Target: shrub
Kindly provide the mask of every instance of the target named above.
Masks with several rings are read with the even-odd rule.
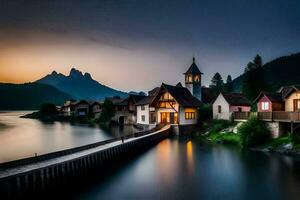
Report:
[[[233,123],[232,122],[227,120],[216,119],[212,121],[212,127],[211,127],[209,132],[212,133],[216,133],[222,131],[222,130],[227,128],[233,125]]]
[[[260,120],[255,117],[253,117],[248,120],[248,121],[244,123],[238,128],[238,132],[241,136],[241,145],[244,147],[251,147],[259,145],[264,144],[270,140],[271,138],[271,132],[267,126],[266,123]]]
[[[300,133],[294,132],[296,133],[290,134],[290,136],[291,142],[293,146],[294,149],[296,149],[300,148]]]
[[[208,120],[212,119],[212,107],[210,105],[204,104],[200,106],[199,111],[199,118],[198,118],[200,123],[202,123]]]

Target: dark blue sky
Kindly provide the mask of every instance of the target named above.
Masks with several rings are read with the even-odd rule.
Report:
[[[190,64],[193,55],[197,58],[197,63],[204,74],[204,84],[208,85],[213,74],[218,71],[222,74],[225,80],[228,73],[235,77],[242,73],[245,66],[257,53],[261,54],[265,61],[300,51],[300,0],[229,0],[225,1],[205,0],[162,0],[147,0],[67,1],[33,1],[18,1],[0,0],[0,69],[2,73],[0,80],[5,81],[20,82],[34,79],[53,69],[66,73],[72,65],[84,71],[90,71],[98,81],[125,90],[145,90],[150,89],[163,81],[174,84],[182,79],[182,74]]]

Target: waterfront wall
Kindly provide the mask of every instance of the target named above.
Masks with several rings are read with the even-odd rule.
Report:
[[[115,161],[121,160],[125,160],[132,156],[137,154],[156,144],[169,136],[170,132],[170,127],[154,134],[150,134],[131,141],[125,141],[125,143],[117,145],[80,157],[33,170],[30,170],[10,176],[6,177],[0,179],[0,189],[1,199],[14,199],[23,198],[27,195],[29,196],[51,191],[51,190],[55,190],[60,187],[64,187],[75,182],[80,183],[81,178],[90,176],[101,173],[105,173],[105,171],[101,171],[103,165],[109,167],[114,165]]]

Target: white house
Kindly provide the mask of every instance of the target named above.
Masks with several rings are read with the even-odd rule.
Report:
[[[164,123],[180,125],[193,125],[198,123],[198,109],[202,103],[201,101],[203,97],[202,92],[202,86],[201,82],[203,73],[201,72],[195,62],[195,58],[193,58],[193,62],[186,72],[184,73],[185,77],[185,86],[184,88],[180,82],[175,86],[168,85],[163,83],[161,86],[149,92],[149,96],[145,97],[136,103],[137,111],[137,124],[150,125],[154,125],[158,123]]]
[[[163,123],[181,125],[190,125],[197,124],[198,120],[198,107],[202,104],[197,98],[192,95],[188,89],[179,84],[175,86],[168,85],[163,83],[157,92],[154,96],[148,96],[143,99],[136,104],[137,108],[137,123],[145,125],[153,125],[159,123]]]
[[[251,108],[251,104],[249,100],[243,94],[239,93],[220,93],[215,100],[212,107],[213,109],[213,118],[215,119],[219,119],[230,120],[233,112],[250,112]]]

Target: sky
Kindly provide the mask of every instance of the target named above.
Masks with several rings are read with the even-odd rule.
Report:
[[[183,74],[191,64],[194,55],[197,64],[203,73],[203,84],[208,85],[215,72],[220,72],[224,80],[229,73],[233,78],[239,76],[243,72],[246,65],[256,54],[260,54],[265,62],[284,55],[300,52],[300,0],[229,0],[225,1],[207,0],[93,0],[86,1],[72,0],[45,0],[41,1],[31,0],[0,0],[0,82],[10,82],[15,83],[32,82],[55,70],[67,75],[72,67],[91,74],[95,80],[114,88],[126,91],[147,91],[163,82],[173,84],[184,80]]]

